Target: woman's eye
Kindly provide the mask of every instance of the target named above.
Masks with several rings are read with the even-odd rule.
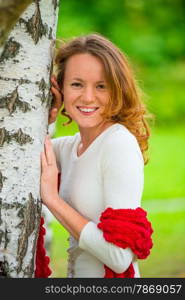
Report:
[[[81,87],[81,83],[77,82],[73,82],[71,85],[71,86],[76,87]]]
[[[100,89],[105,89],[107,87],[103,84],[100,84],[96,87]]]

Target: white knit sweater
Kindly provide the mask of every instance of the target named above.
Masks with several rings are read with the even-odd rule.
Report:
[[[121,273],[125,271],[132,261],[135,271],[135,277],[140,277],[136,258],[130,249],[122,249],[117,246],[105,241],[101,230],[96,227],[101,214],[107,207],[111,207],[115,209],[122,208],[135,208],[140,206],[143,189],[144,173],[143,169],[144,165],[143,158],[139,146],[135,137],[121,124],[114,124],[101,133],[86,150],[83,154],[77,157],[77,148],[81,140],[80,133],[70,136],[57,138],[52,140],[54,150],[56,157],[58,168],[62,174],[59,195],[71,206],[86,218],[90,220],[82,230],[79,241],[70,236],[69,242],[68,277],[83,278],[91,277],[98,278],[104,277],[104,264],[117,273]]]

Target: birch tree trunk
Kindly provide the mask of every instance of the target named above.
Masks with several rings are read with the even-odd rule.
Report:
[[[48,110],[51,101],[50,88],[50,74],[52,67],[52,57],[57,21],[59,0],[35,0],[28,7],[19,19],[8,37],[1,54],[0,61],[0,277],[26,278],[30,278],[34,277],[35,264],[35,252],[41,213],[40,184],[40,154],[43,149],[43,143],[48,127]]]

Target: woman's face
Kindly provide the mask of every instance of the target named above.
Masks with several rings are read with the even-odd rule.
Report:
[[[65,109],[73,120],[76,121],[80,129],[90,128],[99,126],[103,121],[101,114],[104,111],[105,107],[109,100],[109,96],[110,96],[107,82],[105,77],[104,68],[103,64],[100,59],[88,53],[82,54],[76,54],[69,58],[66,64],[62,93],[63,91]]]

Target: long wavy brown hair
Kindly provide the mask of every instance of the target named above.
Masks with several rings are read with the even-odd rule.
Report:
[[[109,102],[102,116],[105,120],[122,124],[135,136],[142,152],[145,164],[148,162],[147,149],[148,151],[148,141],[150,134],[150,129],[147,120],[150,116],[147,111],[143,100],[142,99],[142,93],[136,82],[132,69],[125,54],[109,40],[100,34],[94,33],[92,34],[86,35],[74,38],[62,45],[58,50],[55,58],[57,79],[60,88],[62,89],[64,79],[66,63],[69,58],[75,54],[88,53],[99,58],[103,63],[106,77],[110,91],[110,97]],[[63,107],[61,113],[69,118],[68,124],[72,122],[72,120]]]

